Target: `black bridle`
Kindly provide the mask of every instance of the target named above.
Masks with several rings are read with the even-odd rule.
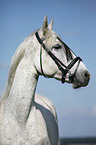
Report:
[[[65,81],[65,79],[67,74],[73,66],[74,66],[77,61],[78,61],[78,64],[76,69],[74,73],[75,74],[70,75],[69,78],[71,83],[72,83],[74,79],[79,66],[80,62],[81,61],[83,60],[79,57],[77,57],[71,61],[71,63],[67,66],[62,63],[53,53],[49,50],[48,49],[44,43],[43,42],[43,41],[39,36],[38,32],[36,32],[35,35],[38,41],[47,53],[52,59],[58,67],[58,68],[62,73],[62,83],[66,82]],[[41,56],[40,58],[41,70],[43,75],[44,75],[45,78],[46,76],[44,74],[42,67]],[[40,57],[42,52],[43,51],[40,51]]]

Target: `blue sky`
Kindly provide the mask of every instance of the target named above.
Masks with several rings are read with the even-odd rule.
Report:
[[[87,87],[74,90],[71,85],[67,84],[67,83],[63,85],[56,80],[52,79],[45,79],[44,77],[40,77],[38,83],[36,92],[45,96],[49,98],[54,104],[56,108],[58,116],[60,137],[75,137],[96,136],[96,0],[47,0],[39,0],[41,1],[33,0],[0,0],[0,96],[4,89],[7,78],[8,72],[10,65],[11,59],[13,55],[17,48],[23,40],[35,30],[41,27],[45,15],[48,15],[48,21],[50,22],[52,18],[54,19],[53,30],[61,36],[63,40],[76,54],[82,58],[84,63],[87,67],[91,74],[91,79],[89,84]]]

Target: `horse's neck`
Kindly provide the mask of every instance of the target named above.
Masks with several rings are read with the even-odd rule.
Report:
[[[30,115],[31,106],[32,108],[32,103],[34,100],[35,91],[38,77],[36,77],[36,71],[34,67],[32,66],[32,62],[29,61],[31,60],[22,59],[20,63],[17,68],[14,80],[9,96],[7,100],[8,100],[8,101],[7,105],[8,104],[10,103],[11,104],[6,106],[11,108],[8,108],[11,112],[21,124],[26,122],[28,118],[29,113]]]

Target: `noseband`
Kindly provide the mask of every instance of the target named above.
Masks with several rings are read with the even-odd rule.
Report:
[[[71,63],[67,66],[62,63],[53,53],[49,50],[48,49],[44,43],[43,42],[43,41],[39,36],[38,32],[36,32],[35,35],[38,41],[47,53],[52,59],[54,61],[58,68],[62,73],[62,83],[66,82],[65,81],[66,76],[67,74],[70,70],[75,64],[78,60],[78,64],[76,69],[74,73],[75,74],[73,74],[70,76],[69,77],[70,82],[72,83],[74,79],[79,66],[80,62],[81,61],[83,60],[79,57],[77,57],[71,61]],[[44,74],[42,67],[42,61],[40,56],[40,58],[41,70],[43,75],[44,75],[45,78],[46,76]],[[40,55],[41,57],[42,52],[42,48],[41,47]]]

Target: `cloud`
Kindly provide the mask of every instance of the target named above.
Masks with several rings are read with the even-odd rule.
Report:
[[[58,113],[61,118],[68,117],[75,117],[73,118],[78,117],[95,117],[96,115],[96,106],[90,107],[86,106],[88,107],[84,106],[80,106],[76,107],[78,106],[72,106],[71,104],[73,103],[71,102],[70,106],[69,107],[67,106],[63,106],[61,110],[61,108],[58,108]]]
[[[96,116],[96,106],[93,106],[91,113],[92,116]]]
[[[77,32],[75,31],[64,31],[63,34],[69,36],[77,35]]]
[[[9,64],[0,63],[0,69],[9,69]]]
[[[0,99],[1,97],[3,92],[4,91],[0,90]]]
[[[70,116],[79,117],[85,117],[83,116],[88,117],[96,117],[96,104],[95,106],[89,107],[68,107],[70,108],[66,107],[63,107],[63,113],[59,108],[58,112],[59,116],[63,117],[61,118],[68,117],[72,117]]]

